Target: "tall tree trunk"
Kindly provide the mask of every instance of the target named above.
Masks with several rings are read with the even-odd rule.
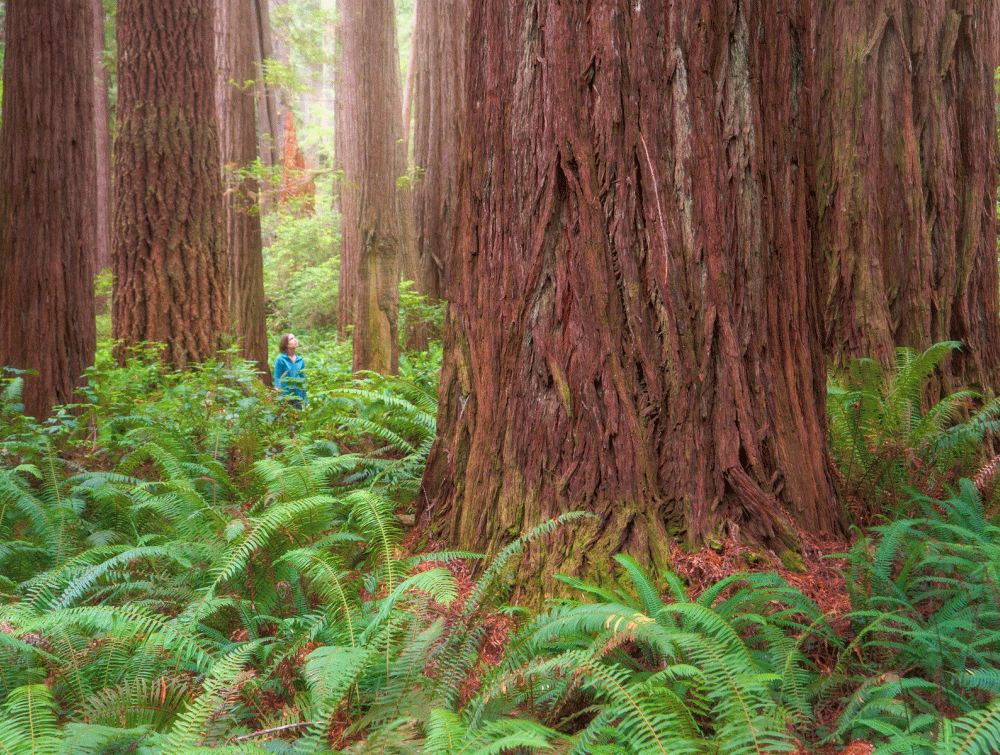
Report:
[[[115,155],[116,206],[114,248],[115,279],[114,302],[114,335],[128,347],[145,341],[165,343],[164,360],[179,368],[214,357],[229,342],[229,285],[215,98],[214,17],[212,0],[119,0],[117,11],[118,63],[118,98]]]
[[[255,61],[254,81],[257,94],[259,150],[262,163],[267,167],[276,166],[280,161],[279,147],[280,125],[278,97],[273,85],[267,82],[266,63],[274,57],[268,0],[253,0],[254,16]]]
[[[261,224],[258,199],[260,192],[259,181],[250,172],[258,156],[258,135],[256,121],[254,54],[254,21],[256,0],[217,0],[218,113],[221,157],[226,179],[224,202],[228,248],[230,291],[230,311],[234,332],[243,358],[254,363],[261,379],[267,386],[272,384],[272,375],[269,367],[263,275]]]
[[[1000,332],[996,235],[997,150],[994,76],[1000,51],[1000,21],[997,0],[887,0],[877,3],[821,0],[816,32],[819,66],[817,123],[821,240],[830,273],[830,294],[826,305],[827,349],[838,363],[852,356],[889,360],[896,345],[923,349],[940,340],[962,340],[964,349],[944,365],[944,391],[970,384],[995,393],[1000,387]]]
[[[402,239],[396,184],[400,171],[396,129],[401,107],[393,0],[343,0],[341,7],[342,85],[337,90],[338,99],[343,96],[339,110],[338,147],[343,150],[342,212],[341,299],[350,288],[348,261],[358,263],[353,315],[353,369],[371,370],[385,374],[397,372],[399,352],[398,325],[398,293]]]
[[[416,173],[413,194],[414,233],[421,266],[421,292],[435,299],[443,299],[447,264],[454,242],[455,211],[458,205],[459,160],[466,103],[465,88],[466,59],[469,30],[469,0],[420,0],[415,7],[413,50],[413,88],[414,130],[413,159]]]
[[[348,0],[337,0],[336,45],[340,52],[340,64],[336,66],[334,78],[334,209],[339,212],[341,219],[338,296],[336,321],[338,333],[345,334],[353,327],[360,271],[360,230],[358,224],[347,220],[360,216],[360,188],[353,179],[346,178],[361,175],[359,142],[362,138],[353,120],[353,114],[361,111],[360,90],[353,72],[346,70],[346,61],[357,60],[363,53],[358,47],[360,40],[347,23]]]
[[[111,230],[113,199],[109,88],[109,79],[104,57],[106,47],[105,30],[105,18],[102,0],[91,0],[94,18],[93,50],[94,60],[94,94],[96,157],[96,200],[97,204],[96,221],[95,270],[99,272],[111,267]],[[102,301],[102,310],[106,304]]]
[[[511,538],[565,511],[588,511],[596,516],[581,526],[557,533],[522,564],[522,576],[545,574],[543,581],[520,581],[529,598],[557,572],[607,580],[614,553],[627,552],[649,566],[666,566],[675,536],[696,545],[720,536],[762,541],[779,553],[798,545],[790,518],[814,533],[840,534],[845,523],[834,496],[824,438],[825,363],[822,351],[820,264],[812,242],[816,219],[813,189],[808,19],[799,0],[723,0],[710,7],[697,0],[574,3],[485,1],[472,6],[468,121],[463,156],[456,255],[449,264],[449,309],[440,387],[439,434],[424,474],[419,517],[458,548],[494,552]]]
[[[96,241],[96,171],[93,94],[93,10],[89,0],[57,0],[41,4],[28,0],[6,1],[6,37],[3,82],[2,125],[0,135],[0,366],[37,371],[37,375],[25,375],[23,398],[26,413],[40,419],[49,415],[53,404],[70,402],[86,368],[92,365],[96,346],[95,332],[93,251]]]

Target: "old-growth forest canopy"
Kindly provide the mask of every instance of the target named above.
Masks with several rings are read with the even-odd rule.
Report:
[[[342,753],[991,753],[1000,751],[1000,629],[995,598],[1000,562],[1000,278],[997,221],[1000,0],[718,0],[587,1],[425,0],[5,0],[0,18],[0,752],[49,754]],[[270,384],[281,337],[296,334],[305,400]]]

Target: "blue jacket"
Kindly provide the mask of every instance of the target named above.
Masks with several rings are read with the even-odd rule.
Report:
[[[286,396],[304,401],[306,397],[306,392],[303,386],[304,358],[300,355],[296,355],[294,361],[286,354],[279,354],[275,362],[274,371],[274,387],[282,391]]]

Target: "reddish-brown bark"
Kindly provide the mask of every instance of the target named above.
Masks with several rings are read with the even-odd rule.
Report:
[[[346,67],[344,61],[354,60],[363,54],[361,49],[356,49],[362,40],[345,21],[346,5],[344,0],[337,0],[336,46],[339,51],[341,64],[335,68],[334,83],[335,96],[334,107],[334,203],[341,216],[337,318],[337,331],[343,335],[353,326],[359,278],[361,244],[358,224],[345,220],[359,216],[360,191],[357,182],[346,177],[361,175],[360,152],[355,145],[362,137],[357,132],[353,114],[359,112],[361,90],[353,70]]]
[[[251,172],[258,155],[257,107],[255,102],[254,65],[256,0],[216,0],[218,80],[217,104],[221,154],[225,178],[224,208],[228,249],[230,290],[230,310],[234,333],[243,358],[254,363],[264,385],[271,385],[273,380],[268,358],[259,195],[259,181]]]
[[[0,131],[0,366],[37,371],[37,375],[26,375],[22,396],[26,413],[40,419],[48,416],[54,403],[70,403],[86,368],[93,364],[95,346],[93,267],[97,217],[93,92],[93,10],[89,0],[58,0],[41,4],[28,0],[8,0],[6,7],[6,38],[4,68],[2,127]]]
[[[396,138],[401,102],[395,34],[395,17],[393,0],[341,0],[339,27],[341,64],[337,90],[337,134],[338,166],[343,172],[340,186],[342,217],[338,326],[344,328],[348,315],[353,326],[353,369],[372,370],[385,374],[398,370],[399,343],[398,334],[399,284],[402,238],[396,182],[403,172]]]
[[[996,201],[997,151],[994,76],[1000,53],[1000,5],[994,0],[883,0],[877,3],[821,0],[816,24],[818,168],[821,242],[830,272],[829,298],[826,305],[827,349],[836,362],[859,356],[889,360],[896,345],[922,349],[943,340],[963,341],[963,349],[944,366],[946,391],[967,384],[996,392],[1000,386],[1000,324],[997,300]]]
[[[825,370],[822,339],[820,264],[811,239],[815,228],[808,19],[798,0],[645,1],[640,3],[487,0],[473,5],[467,133],[463,157],[456,255],[449,268],[449,308],[440,391],[439,435],[425,471],[419,513],[435,532],[455,546],[492,552],[533,525],[570,510],[593,512],[590,523],[558,534],[525,565],[526,574],[561,572],[607,578],[615,552],[629,552],[645,564],[665,566],[674,536],[695,543],[742,535],[784,552],[795,548],[787,517],[816,532],[840,533],[843,523],[832,489],[824,440]]]
[[[95,131],[96,147],[96,236],[94,252],[94,269],[99,272],[111,267],[111,228],[113,208],[112,162],[109,87],[109,78],[104,58],[105,48],[105,16],[102,0],[91,0],[94,18],[93,24],[94,88]],[[99,306],[104,311],[108,303],[102,301]]]
[[[309,170],[305,156],[299,148],[294,118],[292,112],[288,111],[285,118],[282,143],[282,182],[279,197],[284,204],[292,203],[298,216],[305,217],[313,215],[315,211],[315,197],[316,187],[314,174]]]
[[[262,163],[268,168],[279,163],[279,109],[278,98],[274,85],[266,80],[266,63],[274,57],[272,41],[272,29],[270,19],[268,0],[253,0],[254,13],[253,17],[255,52],[254,59],[255,65],[254,78],[258,111],[258,128],[259,150]]]
[[[415,178],[412,202],[417,250],[421,266],[420,291],[436,299],[443,298],[446,265],[454,244],[455,212],[458,202],[459,161],[466,102],[465,91],[465,73],[469,26],[469,0],[423,0],[415,4],[412,77],[414,124],[413,155]]]
[[[163,359],[176,368],[213,358],[229,341],[229,288],[215,96],[214,17],[212,0],[119,0],[117,11],[118,63],[118,98],[115,155],[116,208],[114,245],[114,334],[126,347],[147,341],[166,344]]]

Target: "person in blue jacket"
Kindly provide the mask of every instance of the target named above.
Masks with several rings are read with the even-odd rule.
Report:
[[[291,333],[285,333],[281,338],[279,344],[280,353],[275,362],[274,369],[274,386],[284,394],[291,406],[297,409],[301,409],[306,401],[306,393],[303,384],[304,358],[296,353],[299,343],[295,335]]]

